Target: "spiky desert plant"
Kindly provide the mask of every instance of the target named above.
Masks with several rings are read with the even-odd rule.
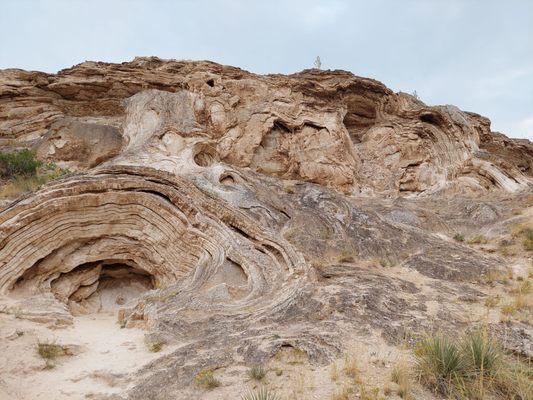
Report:
[[[448,394],[452,391],[453,387],[465,379],[467,370],[464,359],[461,356],[461,351],[459,346],[453,341],[440,333],[429,337],[419,343],[415,348],[416,368],[420,380],[428,386],[437,391],[444,394]]]
[[[274,392],[269,390],[267,387],[262,387],[256,390],[250,390],[241,396],[241,400],[280,400],[279,396]]]
[[[477,375],[481,375],[486,376],[495,375],[499,367],[502,356],[502,352],[496,342],[490,337],[486,331],[480,330],[475,330],[465,334],[461,346],[462,354],[468,367]]]

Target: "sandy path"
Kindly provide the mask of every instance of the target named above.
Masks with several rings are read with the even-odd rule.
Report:
[[[167,348],[157,354],[149,352],[144,343],[144,331],[139,329],[121,329],[112,314],[94,314],[76,318],[73,326],[66,329],[52,330],[42,325],[14,318],[10,316],[0,315],[0,336],[1,340],[0,357],[0,399],[41,400],[85,399],[89,393],[112,393],[121,391],[128,385],[127,374],[171,350]],[[36,345],[38,341],[53,341],[58,344],[81,346],[80,354],[60,358],[53,369],[44,369],[44,361],[36,354]],[[15,334],[17,330],[24,333],[20,337]]]

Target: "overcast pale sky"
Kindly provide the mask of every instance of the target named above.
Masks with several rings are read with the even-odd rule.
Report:
[[[154,55],[164,58],[187,59],[207,59],[240,67],[258,73],[290,73],[311,67],[316,56],[320,54],[324,69],[344,69],[359,75],[378,79],[395,91],[416,92],[428,104],[454,104],[465,110],[476,112],[491,118],[493,130],[501,131],[512,137],[526,137],[533,141],[533,0],[287,0],[26,0],[0,0],[0,68],[19,68],[52,72],[86,60],[121,62],[140,55]]]

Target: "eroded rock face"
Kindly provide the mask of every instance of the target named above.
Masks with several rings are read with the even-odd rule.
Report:
[[[122,136],[120,130],[115,126],[95,123],[81,122],[68,118],[64,118],[57,122],[53,123],[49,130],[42,138],[37,148],[37,155],[39,159],[46,161],[62,162],[65,165],[75,169],[85,169],[93,167],[119,154],[122,146]]]
[[[11,302],[1,308],[27,319],[71,323],[74,315],[117,310],[122,326],[143,328],[168,343],[181,343],[176,351],[140,371],[121,398],[191,398],[193,377],[204,366],[262,363],[284,347],[302,349],[312,363],[323,365],[342,352],[346,337],[378,333],[387,343],[398,343],[408,335],[439,327],[453,330],[469,322],[453,312],[464,311],[460,298],[481,299],[484,294],[468,285],[501,268],[502,259],[452,240],[457,214],[464,215],[472,226],[491,226],[505,213],[500,208],[456,196],[440,216],[435,207],[436,195],[519,193],[530,202],[532,144],[490,134],[488,119],[450,107],[429,107],[406,94],[395,94],[380,83],[339,71],[307,71],[289,76],[258,76],[238,69],[205,62],[182,62],[145,58],[122,64],[84,63],[54,75],[13,70],[0,72],[0,130],[18,143],[34,143],[41,158],[67,164],[80,172],[49,183],[33,194],[18,199],[0,211],[0,295]],[[453,305],[441,312],[425,316],[431,304],[452,300]],[[398,265],[417,278],[412,280],[385,271]]]
[[[39,142],[39,153],[42,158],[73,162],[76,152],[86,155],[84,163],[78,160],[79,168],[91,167],[115,155],[121,147],[116,130],[136,132],[144,127],[133,121],[122,123],[124,117],[132,119],[128,108],[149,107],[141,118],[148,128],[156,112],[164,112],[156,117],[169,128],[159,127],[171,142],[173,136],[184,137],[196,132],[209,141],[210,156],[237,167],[249,167],[259,172],[285,179],[295,179],[335,187],[346,192],[372,192],[396,195],[428,194],[444,190],[454,192],[484,192],[495,189],[513,192],[522,190],[531,184],[533,151],[530,142],[496,138],[490,131],[490,121],[475,114],[463,112],[452,106],[430,107],[406,94],[395,94],[377,81],[354,76],[348,72],[308,70],[289,76],[276,75],[258,76],[239,69],[206,62],[165,61],[155,58],[138,58],[131,62],[120,64],[87,62],[53,75],[15,70],[0,71],[0,131],[4,137],[13,137],[18,142]],[[156,89],[167,93],[142,92],[148,89]],[[91,131],[90,140],[84,133]]]

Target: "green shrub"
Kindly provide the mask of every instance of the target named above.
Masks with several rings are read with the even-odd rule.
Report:
[[[262,387],[257,390],[254,391],[250,390],[241,396],[241,400],[280,400],[280,398],[275,393],[271,391],[266,387]]]
[[[26,149],[5,153],[0,153],[0,174],[2,178],[9,179],[19,175],[26,176],[31,176],[36,174],[37,168],[41,167],[41,162],[35,159],[35,154],[33,151]]]

